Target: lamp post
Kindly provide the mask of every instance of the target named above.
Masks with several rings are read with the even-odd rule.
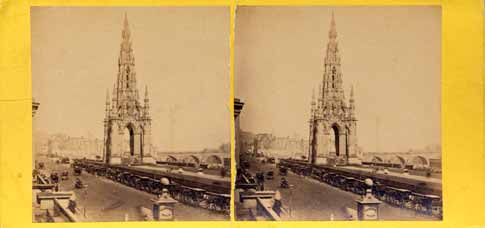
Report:
[[[174,211],[174,207],[177,202],[177,201],[173,199],[170,195],[168,190],[165,188],[162,189],[162,194],[156,199],[152,200],[153,202],[153,219],[156,221],[173,221],[175,218]],[[166,178],[161,178],[160,182],[164,186],[169,185],[170,181]]]
[[[379,218],[379,205],[382,203],[372,195],[372,191],[373,181],[368,178],[364,180],[367,187],[365,195],[363,195],[361,199],[357,200],[356,199],[357,205],[357,212],[358,220],[378,220]]]

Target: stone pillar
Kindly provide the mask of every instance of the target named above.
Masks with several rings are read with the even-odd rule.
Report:
[[[123,131],[121,130],[115,125],[112,129],[111,136],[111,153],[110,164],[121,164],[122,143],[123,137]]]
[[[142,149],[142,163],[147,163],[154,164],[157,162],[156,161],[152,155],[151,146],[151,130],[150,126],[147,125],[144,130],[143,134],[140,136],[143,137],[142,142],[143,144],[141,145]]]
[[[313,141],[313,117],[309,122],[309,141],[308,141],[310,146],[307,152],[307,156],[309,164],[313,164],[313,154],[311,148],[312,143],[313,145],[312,139]],[[301,148],[303,152],[305,152],[305,148],[302,140]],[[312,108],[312,112],[313,114],[313,110]]]
[[[326,132],[324,128],[324,124],[320,122],[317,126],[317,131],[315,132],[316,136],[315,149],[316,154],[315,157],[315,164],[326,164],[327,162],[326,158],[328,155],[328,142],[330,138],[330,136],[329,132]]]
[[[146,157],[150,157],[152,156],[151,145],[151,135],[149,134],[145,135],[144,134],[143,143],[143,155]]]
[[[109,129],[109,124],[107,120],[105,120],[104,125],[104,131],[103,148],[103,154],[102,158],[104,162],[107,162],[108,160],[110,146],[109,145],[110,141],[108,137]]]
[[[352,132],[348,131],[347,134],[346,138],[348,151],[348,155],[349,157],[353,156],[353,141]]]
[[[346,156],[346,136],[345,132],[340,132],[339,136],[339,146],[338,144],[339,150],[339,158],[342,158],[347,159]]]
[[[354,164],[358,165],[362,164],[362,158],[361,154],[358,154],[357,149],[358,151],[357,142],[356,126],[354,121],[351,126],[350,131],[348,136],[349,152],[349,156],[348,163],[350,164]]]
[[[104,130],[103,145],[103,150],[102,159],[105,163],[107,160],[107,147],[108,149],[107,144],[107,127],[105,122],[104,126]]]
[[[354,120],[353,123],[351,125],[350,140],[352,146],[352,150],[348,153],[357,156],[361,156],[357,154],[357,146],[358,140],[356,132],[356,124]],[[359,159],[361,159],[360,157]]]
[[[318,158],[323,152],[324,147],[324,143],[323,132],[320,132],[317,126],[317,131],[313,133],[315,134],[314,141],[314,145],[313,143],[314,148],[313,150],[314,156],[313,154],[315,164],[319,163],[319,159]]]
[[[310,141],[308,151],[309,149],[309,154],[310,164],[315,164],[316,160],[316,142],[315,138],[314,133],[312,133]]]
[[[137,159],[140,163],[142,158],[141,151],[141,136],[139,132],[138,131],[134,131],[133,134],[133,154],[136,159]]]
[[[309,156],[308,154],[310,164],[315,164],[316,162],[316,137],[315,122],[313,122],[309,125],[313,128],[310,131],[309,145],[308,146]]]
[[[321,154],[326,157],[328,157],[330,152],[330,150],[329,146],[333,146],[330,142],[330,132],[322,132],[322,149]]]

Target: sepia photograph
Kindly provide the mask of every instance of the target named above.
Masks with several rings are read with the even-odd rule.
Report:
[[[213,221],[230,219],[231,171],[230,143],[231,139],[230,82],[230,9],[220,7],[31,7],[31,15],[33,120],[32,193],[32,220],[37,223],[52,222],[112,222],[135,221]]]
[[[235,86],[236,166],[235,213],[237,221],[339,221],[354,220],[409,221],[442,220],[443,216],[441,153],[441,6],[336,7],[324,6],[295,7],[291,6],[239,6],[236,12],[235,47]]]
[[[216,0],[122,0],[69,1],[63,0],[0,0],[0,228],[63,226],[111,228],[168,226],[176,228],[270,227],[315,228],[327,225],[334,227],[477,227],[485,223],[482,210],[485,200],[484,111],[485,15],[484,0],[409,0],[399,1],[377,0]]]

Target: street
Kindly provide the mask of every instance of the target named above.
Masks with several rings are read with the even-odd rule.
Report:
[[[249,171],[254,175],[257,172],[263,172],[274,171],[274,179],[270,180],[266,179],[264,186],[265,190],[279,190],[282,196],[283,207],[287,209],[289,213],[290,220],[310,221],[323,220],[347,220],[347,208],[356,209],[356,200],[361,197],[353,193],[344,191],[313,179],[296,175],[292,172],[288,172],[287,179],[291,187],[287,189],[279,188],[281,177],[275,164],[264,164],[252,159]],[[381,203],[379,211],[380,220],[437,220],[437,218],[417,213],[411,210],[403,209],[391,206],[385,203]]]
[[[152,204],[152,200],[156,196],[121,184],[102,177],[97,177],[93,175],[83,172],[81,176],[74,176],[72,170],[68,164],[57,164],[51,160],[42,160],[45,164],[44,174],[55,170],[59,174],[64,170],[69,170],[69,179],[60,182],[60,191],[74,191],[78,207],[80,210],[80,216],[83,221],[95,221],[99,222],[116,221],[142,221],[144,217],[141,209],[143,206],[145,212],[151,213]],[[202,221],[209,220],[229,220],[229,216],[213,212],[200,208],[191,207],[181,203],[177,203],[174,210],[175,220],[187,221],[192,220]],[[74,182],[76,177],[79,177],[87,187],[83,189],[74,189]]]

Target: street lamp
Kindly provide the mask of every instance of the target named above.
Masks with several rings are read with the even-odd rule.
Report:
[[[359,220],[378,220],[379,218],[379,206],[381,202],[373,196],[372,191],[373,182],[371,178],[366,178],[364,182],[367,186],[366,193],[362,197],[362,199],[356,201],[357,203],[357,215]]]
[[[155,221],[172,221],[175,219],[174,214],[174,207],[177,202],[177,201],[173,199],[170,195],[168,190],[164,187],[166,186],[170,184],[170,183],[169,179],[165,178],[161,178],[160,182],[163,186],[162,193],[157,199],[153,200],[153,217]]]

